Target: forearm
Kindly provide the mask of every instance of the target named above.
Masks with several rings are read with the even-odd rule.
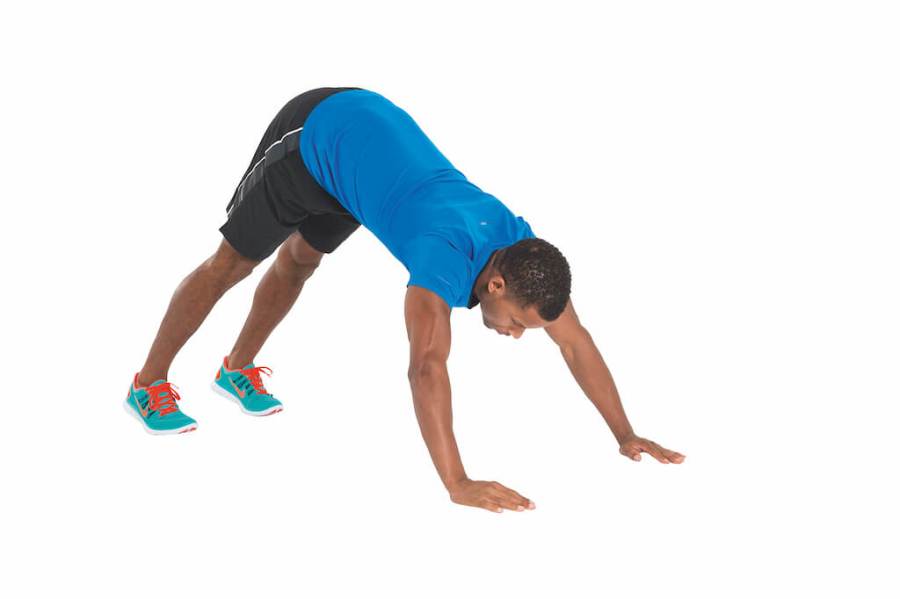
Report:
[[[618,442],[621,443],[635,435],[627,418],[612,376],[595,344],[588,333],[584,331],[583,338],[577,342],[560,348],[562,354],[570,371],[583,391],[601,414]]]
[[[409,379],[412,391],[415,411],[423,438],[427,446],[433,462],[445,487],[449,489],[455,483],[467,478],[462,463],[452,428],[451,387],[446,364],[432,366],[426,369],[411,371]]]

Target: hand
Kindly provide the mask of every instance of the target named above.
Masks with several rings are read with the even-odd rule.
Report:
[[[463,479],[448,487],[451,500],[456,503],[474,507],[479,507],[496,512],[502,512],[503,507],[510,510],[522,511],[535,508],[534,502],[495,481],[475,481],[468,479]]]
[[[619,450],[621,454],[636,461],[640,461],[642,452],[648,453],[660,462],[665,464],[670,463],[681,464],[685,458],[685,456],[677,452],[669,450],[652,441],[636,436],[632,436],[621,444]]]

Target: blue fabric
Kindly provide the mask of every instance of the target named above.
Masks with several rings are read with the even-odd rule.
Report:
[[[318,104],[306,119],[300,139],[300,156],[315,180],[334,197],[365,227],[370,230],[407,269],[410,275],[407,285],[417,285],[431,290],[443,298],[450,307],[472,307],[469,301],[474,282],[493,251],[535,236],[529,224],[522,217],[514,215],[500,200],[473,184],[442,155],[409,114],[378,93],[367,90],[348,90],[330,96]]]

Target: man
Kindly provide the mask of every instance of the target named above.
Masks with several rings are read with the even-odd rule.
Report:
[[[494,197],[468,181],[438,150],[408,114],[380,94],[357,87],[315,88],[294,98],[274,117],[229,204],[227,221],[219,228],[224,238],[216,252],[192,272],[176,290],[142,369],[134,374],[125,406],[153,434],[181,433],[196,429],[196,422],[179,409],[178,394],[166,375],[177,352],[197,329],[219,298],[280,246],[275,260],[258,285],[249,315],[230,354],[223,358],[211,387],[251,415],[269,415],[282,410],[282,403],[263,385],[262,376],[272,370],[253,361],[268,336],[293,305],[307,279],[319,265],[323,255],[332,252],[362,224],[376,236],[410,273],[405,301],[405,316],[410,346],[408,372],[418,423],[435,466],[453,501],[494,511],[534,509],[534,502],[495,481],[472,481],[465,474],[452,430],[451,392],[446,363],[450,349],[450,309],[480,305],[485,326],[501,334],[519,338],[526,328],[542,328],[556,342],[572,374],[605,419],[619,443],[621,453],[638,461],[643,451],[664,463],[680,463],[684,456],[633,434],[607,367],[587,331],[579,323],[570,296],[571,279],[568,263],[556,247],[534,235],[529,224]]]

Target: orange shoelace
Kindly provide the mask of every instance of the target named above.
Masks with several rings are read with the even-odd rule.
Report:
[[[175,386],[168,382],[165,382],[158,385],[147,387],[149,398],[148,409],[158,411],[161,416],[178,411],[176,401],[180,399],[180,395],[175,391]],[[164,394],[168,394],[164,397],[160,397]]]
[[[241,369],[240,372],[246,376],[251,383],[257,393],[262,394],[268,394],[267,390],[266,390],[261,378],[261,372],[271,376],[272,372],[271,368],[264,366],[257,366],[257,367]]]

